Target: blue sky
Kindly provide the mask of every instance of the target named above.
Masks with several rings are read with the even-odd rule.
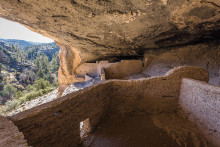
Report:
[[[53,42],[53,40],[49,38],[43,36],[37,33],[33,32],[22,25],[18,23],[1,18],[0,19],[0,38],[7,39],[16,39],[30,41],[35,42],[39,42],[46,43]]]

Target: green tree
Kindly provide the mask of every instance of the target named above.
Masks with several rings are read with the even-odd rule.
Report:
[[[57,59],[54,54],[50,63],[50,72],[53,73],[57,72],[59,67]]]
[[[43,78],[44,77],[44,73],[42,69],[39,69],[37,74],[38,78]]]
[[[9,100],[4,104],[7,106],[5,111],[8,112],[6,111],[10,111],[16,108],[19,104],[19,100],[15,99],[11,100]]]
[[[19,47],[19,43],[17,41],[14,45],[16,50],[17,50],[21,49]]]
[[[37,91],[41,89],[44,89],[48,87],[51,87],[50,83],[48,83],[50,82],[43,79],[38,79],[40,80],[36,80],[34,83],[34,87],[35,87]]]
[[[36,91],[36,88],[34,86],[30,85],[29,84],[26,88],[26,92],[29,92]]]
[[[37,65],[38,71],[40,68],[40,61],[38,57],[37,57],[35,61],[36,67]]]
[[[44,56],[43,61],[44,65],[41,67],[45,70],[45,74],[49,73],[48,72],[48,61],[49,63],[48,58],[47,56]]]
[[[0,62],[0,74],[2,70],[2,64]]]
[[[15,98],[18,99],[24,96],[23,92],[19,91],[16,93],[16,94]]]
[[[10,99],[16,94],[17,90],[18,89],[13,86],[14,85],[9,84],[7,85],[5,85],[3,89],[3,95],[6,97],[10,98]]]
[[[52,86],[57,88],[58,86],[59,88],[59,84],[58,80],[54,80],[53,84],[52,85]]]

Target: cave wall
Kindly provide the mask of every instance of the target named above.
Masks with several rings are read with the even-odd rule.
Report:
[[[220,121],[219,123],[220,117],[220,88],[219,86],[215,86],[208,84],[208,83],[190,79],[185,79],[185,77],[182,81],[179,104],[187,115],[189,116],[191,121],[192,121],[199,126],[199,128],[203,131],[207,138],[212,139],[210,140],[218,146],[220,146]]]
[[[209,83],[216,85],[220,85],[220,77],[219,73],[220,69],[220,45],[218,41],[217,42],[213,42],[194,45],[190,45],[182,47],[177,47],[165,50],[161,49],[162,50],[150,50],[145,52],[145,58],[147,67],[145,69],[142,73],[151,77],[154,76],[161,76],[165,74],[166,72],[175,67],[182,66],[197,66],[206,69],[209,73]]]
[[[121,114],[133,111],[144,111],[148,113],[159,113],[162,111],[174,111],[177,107],[177,99],[179,95],[180,86],[181,82],[181,78],[185,77],[200,80],[208,81],[208,74],[205,70],[198,67],[179,67],[171,71],[165,76],[151,79],[133,80],[126,81],[124,80],[111,80],[97,84],[79,91],[60,98],[53,101],[11,116],[10,118],[18,128],[24,135],[27,140],[29,145],[38,146],[74,146],[81,142],[80,135],[80,122],[89,118],[90,122],[90,127],[93,129],[108,112]],[[156,95],[153,98],[152,95]],[[175,97],[168,97],[173,96]]]

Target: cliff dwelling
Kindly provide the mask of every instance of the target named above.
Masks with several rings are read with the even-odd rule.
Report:
[[[0,146],[18,146],[22,147],[29,146],[57,146],[62,147],[71,146],[114,147],[141,146],[160,147],[164,146],[171,147],[220,147],[220,141],[220,7],[220,0],[214,0],[92,0],[0,0],[0,17],[20,23],[30,29],[54,40],[60,48],[59,56],[60,66],[58,73],[59,87],[59,96],[53,101],[36,106],[24,111],[0,117]],[[73,84],[81,84],[91,80],[95,82],[76,92],[68,92],[68,88]]]

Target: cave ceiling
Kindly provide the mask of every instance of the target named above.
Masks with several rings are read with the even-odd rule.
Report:
[[[210,40],[215,40],[220,38],[220,0],[36,0],[0,0],[0,17],[21,23],[32,30],[55,40],[60,45],[65,45],[74,48],[74,52],[77,52],[82,62],[87,62],[105,59],[112,57],[137,57],[142,55],[145,50],[151,49],[166,48],[176,46],[184,45],[196,42]]]

